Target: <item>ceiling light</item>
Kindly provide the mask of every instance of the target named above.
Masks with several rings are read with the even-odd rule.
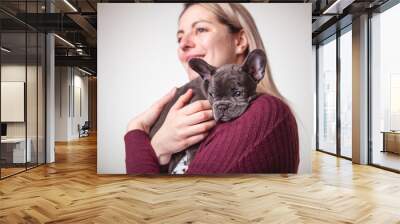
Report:
[[[75,48],[75,45],[74,45],[65,39],[60,36],[56,34],[53,35],[68,45],[74,48]]]
[[[67,1],[69,0],[64,0],[64,1],[73,11],[78,12],[78,11],[72,4]]]
[[[356,0],[337,0],[327,8],[322,14],[340,14],[344,12],[342,11]]]
[[[1,47],[1,51],[3,51],[7,53],[10,53],[12,51],[4,47]]]
[[[78,67],[78,71],[79,70],[84,73],[89,75],[92,76],[92,74],[87,71],[82,69]]]

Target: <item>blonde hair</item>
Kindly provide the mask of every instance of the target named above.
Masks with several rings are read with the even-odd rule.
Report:
[[[189,7],[193,5],[199,5],[209,10],[216,15],[217,19],[224,25],[228,26],[230,32],[235,33],[240,32],[238,31],[243,30],[247,38],[249,46],[246,52],[246,57],[249,52],[255,49],[262,49],[266,53],[265,48],[258,30],[256,25],[251,15],[247,9],[242,5],[238,3],[185,3],[184,8],[180,15],[179,19]],[[286,101],[277,88],[273,80],[268,60],[268,56],[266,65],[264,78],[260,82],[257,87],[257,92],[262,93],[267,93],[277,97],[284,101]]]

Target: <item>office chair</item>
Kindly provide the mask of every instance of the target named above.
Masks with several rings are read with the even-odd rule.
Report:
[[[79,135],[79,139],[81,137],[87,137],[89,134],[90,124],[89,126],[89,121],[85,121],[84,126],[83,124],[81,128],[79,124],[78,125]]]

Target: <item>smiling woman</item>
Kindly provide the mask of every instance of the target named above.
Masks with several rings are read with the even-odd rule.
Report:
[[[179,28],[177,36],[179,45],[178,51],[178,55],[181,62],[189,75],[189,79],[193,79],[199,75],[191,70],[188,65],[189,60],[194,57],[199,57],[205,60],[210,64],[216,67],[219,67],[225,64],[240,64],[244,59],[246,55],[248,47],[248,42],[243,30],[240,30],[234,27],[230,28],[224,24],[218,21],[217,16],[199,4],[198,4],[191,7],[187,6],[181,15],[179,24]]]
[[[290,109],[276,87],[272,79],[267,58],[265,56],[261,79],[257,87],[258,97],[251,102],[247,110],[238,118],[225,123],[216,123],[213,117],[212,106],[208,100],[201,100],[188,104],[193,95],[191,90],[182,93],[174,90],[155,103],[149,109],[132,119],[129,124],[125,138],[126,162],[127,173],[161,173],[165,172],[173,154],[178,153],[193,145],[200,143],[198,151],[190,164],[183,160],[183,173],[190,174],[241,173],[296,173],[299,165],[299,149],[297,127],[296,121]],[[264,46],[253,19],[249,12],[240,4],[217,3],[207,4],[195,3],[197,4],[185,4],[179,19],[177,35],[178,45],[178,57],[186,71],[190,80],[194,80],[199,76],[188,63],[194,58],[200,58],[213,67],[217,68],[227,64],[243,65],[244,61],[254,49],[260,49],[265,51]],[[172,102],[173,106],[169,110],[164,122],[155,135],[150,138],[149,132],[167,104]],[[252,73],[256,67],[250,67],[247,73]],[[254,64],[259,64],[258,58]],[[224,98],[220,100],[230,101]]]

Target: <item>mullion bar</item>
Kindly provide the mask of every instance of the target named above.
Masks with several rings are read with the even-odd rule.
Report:
[[[341,82],[341,74],[340,53],[340,38],[341,34],[340,30],[337,30],[336,35],[336,153],[340,158],[341,156],[341,109],[340,105],[341,101],[341,90],[340,86]]]
[[[316,149],[319,149],[319,44],[317,44],[316,47]]]
[[[27,80],[28,66],[28,27],[26,23],[25,28],[25,85],[24,92],[25,90],[24,97],[25,95],[24,104],[24,109],[25,137],[25,170],[28,170],[27,163],[27,150],[28,146],[27,137],[27,126],[28,122],[27,115],[27,84],[28,78]],[[25,0],[25,21],[27,21],[27,0]]]
[[[44,68],[42,68],[42,80],[44,79],[44,124],[44,137],[43,135],[44,141],[44,164],[48,163],[47,162],[47,123],[47,82],[48,76],[47,78],[48,73],[47,64],[47,45],[48,41],[47,39],[49,34],[46,31],[44,34]],[[43,3],[45,3],[45,13],[48,13],[48,8],[50,7],[50,3],[47,0]],[[44,77],[43,79],[43,71],[44,73]]]
[[[40,165],[39,164],[39,136],[38,138],[39,132],[39,78],[38,80],[39,74],[39,69],[38,71],[39,65],[39,34],[40,33],[36,32],[36,76],[36,120],[36,166]],[[39,1],[37,0],[36,3],[36,11],[37,15],[39,13],[39,9],[38,4],[39,6]]]
[[[372,12],[370,11],[368,12],[367,27],[367,44],[368,48],[367,57],[367,102],[367,121],[368,119],[367,126],[367,135],[368,146],[367,144],[368,152],[368,157],[367,155],[368,164],[373,164],[373,160],[372,129],[372,76],[372,72],[371,74],[372,68],[371,60],[372,54],[372,22],[371,24],[372,16]]]

